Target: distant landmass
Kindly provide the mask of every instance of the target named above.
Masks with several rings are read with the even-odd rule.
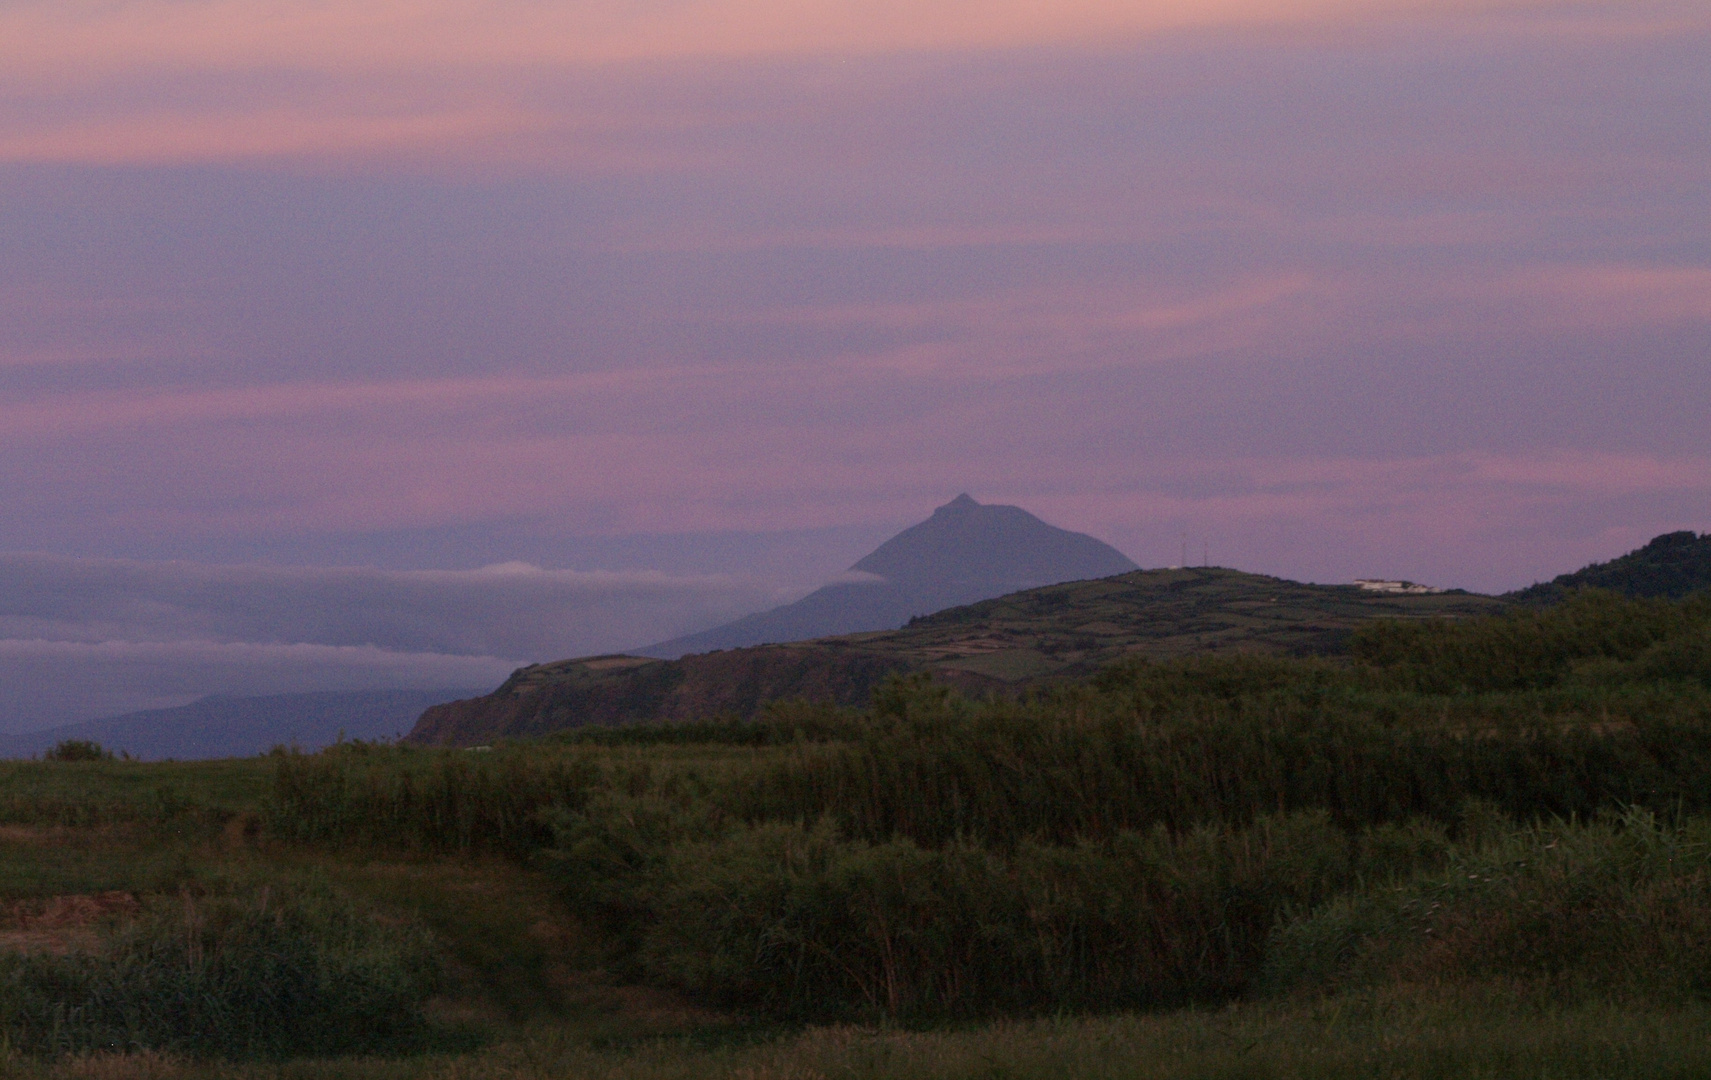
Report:
[[[624,655],[582,658],[522,668],[491,695],[433,706],[425,711],[406,741],[425,744],[470,745],[584,726],[753,716],[771,700],[803,698],[864,706],[872,690],[892,674],[921,671],[970,692],[1003,691],[1089,675],[1122,656],[1169,657],[1210,650],[1304,654],[1339,652],[1350,630],[1374,618],[1473,617],[1505,609],[1504,600],[1458,592],[1419,594],[1374,592],[1351,585],[1313,585],[1221,568],[1136,571],[1032,589],[915,619],[903,628],[699,654],[670,660]]]
[[[746,617],[718,627],[634,650],[636,655],[672,659],[688,654],[900,627],[912,617],[1044,585],[1107,577],[1139,568],[1116,549],[1092,537],[1051,526],[1019,507],[981,504],[965,493],[934,511],[931,517],[890,539],[850,568],[849,579],[828,584],[794,603]]]
[[[65,739],[91,740],[114,752],[124,751],[141,760],[187,760],[250,756],[279,745],[296,746],[306,751],[318,750],[341,737],[368,740],[394,738],[408,731],[423,710],[436,703],[470,695],[471,689],[383,690],[303,693],[249,697],[211,696],[181,707],[143,711],[19,734],[0,735],[0,758],[34,757]]]
[[[753,716],[770,701],[803,697],[859,707],[889,675],[921,671],[976,694],[1082,677],[1125,655],[1165,657],[1203,651],[1334,653],[1353,628],[1373,618],[1463,617],[1497,612],[1512,603],[1551,604],[1586,586],[1638,596],[1676,598],[1711,587],[1711,534],[1670,532],[1627,554],[1497,598],[1457,592],[1433,593],[1305,584],[1216,567],[1138,571],[1124,555],[1094,538],[1052,527],[1017,507],[980,505],[964,494],[874,551],[851,568],[858,579],[829,585],[797,603],[631,654],[578,658],[524,667],[491,694],[466,689],[386,690],[205,698],[191,704],[0,737],[0,757],[33,757],[66,739],[87,739],[142,759],[250,756],[282,743],[313,751],[340,738],[387,739],[408,731],[408,742],[466,745],[584,726]],[[1053,583],[1007,588],[1003,583],[1043,579]],[[824,627],[854,625],[858,632],[825,632]],[[957,598],[1001,590],[970,603]]]
[[[1657,536],[1643,547],[1606,562],[1591,564],[1577,571],[1508,594],[1510,598],[1525,603],[1554,603],[1578,588],[1600,588],[1640,597],[1679,598],[1711,586],[1711,534],[1697,535],[1691,531],[1678,531]]]

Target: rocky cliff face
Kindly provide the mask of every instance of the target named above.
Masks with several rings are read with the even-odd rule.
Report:
[[[812,645],[772,646],[696,655],[672,662],[618,655],[565,661],[522,668],[492,695],[433,706],[422,715],[407,740],[420,744],[470,745],[502,738],[536,735],[587,725],[685,721],[754,716],[767,701],[802,698],[854,706],[865,704],[873,688],[888,676],[911,668],[904,659],[820,642]]]

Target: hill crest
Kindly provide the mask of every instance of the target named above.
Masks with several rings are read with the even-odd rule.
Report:
[[[1490,613],[1506,606],[1500,599],[1454,592],[1424,595],[1372,593],[1351,585],[1312,585],[1216,567],[1142,571],[1041,587],[929,614],[897,629],[696,654],[673,660],[614,655],[573,659],[522,668],[493,694],[428,709],[406,740],[414,743],[468,745],[586,726],[754,716],[770,701],[803,697],[859,707],[889,675],[921,671],[968,692],[1006,691],[1089,675],[1123,656],[1167,657],[1209,651],[1316,653],[1336,651],[1352,629],[1373,618],[1462,617]]]
[[[1527,603],[1553,603],[1577,588],[1602,588],[1634,596],[1678,599],[1693,592],[1711,587],[1711,533],[1698,535],[1688,529],[1657,536],[1643,546],[1606,562],[1590,564],[1580,569],[1508,594],[1511,599]]]

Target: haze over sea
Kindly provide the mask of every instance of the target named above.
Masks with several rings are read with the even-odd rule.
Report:
[[[520,663],[658,642],[800,597],[961,490],[1107,541],[1143,566],[1200,560],[1313,582],[1390,577],[1497,592],[1613,556],[1673,529],[1711,530],[1711,9],[1697,0],[1424,2],[1071,0],[1053,5],[702,0],[679,4],[228,0],[12,0],[0,9],[0,729],[35,727],[223,694],[492,684]]]

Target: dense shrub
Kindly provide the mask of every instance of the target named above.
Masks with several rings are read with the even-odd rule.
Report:
[[[1603,694],[1589,717],[1563,707],[1574,699],[1530,699],[1503,710],[1485,702],[1375,701],[1362,690],[1331,698],[1314,692],[1300,700],[1260,699],[1140,716],[1124,700],[1068,693],[1027,703],[973,703],[925,691],[894,713],[877,713],[864,738],[850,746],[804,746],[733,784],[726,804],[746,820],[813,820],[828,814],[847,834],[875,842],[903,836],[931,846],[962,838],[1005,847],[1026,840],[1061,843],[1164,825],[1176,831],[1214,823],[1242,824],[1266,813],[1323,810],[1350,828],[1420,817],[1451,823],[1470,797],[1494,802],[1515,816],[1587,816],[1609,806],[1639,804],[1662,810],[1711,811],[1711,698],[1696,688],[1664,691],[1635,687]]]
[[[1519,829],[1489,844],[1461,847],[1443,870],[1407,882],[1337,898],[1305,917],[1280,928],[1270,947],[1263,982],[1272,990],[1318,990],[1395,981],[1441,983],[1499,978],[1538,985],[1557,997],[1583,990],[1676,998],[1711,994],[1711,821],[1702,818],[1666,827],[1648,813],[1634,811],[1587,825],[1552,824]]]
[[[1448,847],[1442,830],[1430,825],[1386,826],[1349,835],[1321,812],[1264,818],[1242,828],[1207,826],[1175,835],[1162,827],[1067,845],[1024,843],[1002,853],[968,841],[927,848],[903,837],[876,843],[842,837],[831,823],[742,825],[674,812],[656,802],[597,805],[558,818],[563,842],[543,859],[580,913],[605,927],[630,975],[728,1003],[755,1004],[781,1015],[809,1018],[860,1015],[937,1017],[1068,1008],[1105,1008],[1219,1000],[1244,990],[1259,967],[1267,935],[1284,912],[1306,909],[1363,880],[1390,880],[1442,862]]]
[[[357,742],[343,743],[317,754],[277,754],[274,787],[264,813],[264,827],[271,836],[310,843],[364,843],[438,850],[493,850],[519,855],[532,851],[551,838],[541,814],[550,808],[580,804],[598,771],[585,755],[562,753],[542,755],[524,747],[484,752],[415,750]]]
[[[1670,671],[1655,669],[1647,660],[1657,649],[1674,656],[1699,656],[1700,662],[1675,673],[1702,680],[1711,676],[1711,668],[1704,667],[1704,645],[1711,632],[1711,593],[1679,602],[1634,598],[1588,590],[1550,608],[1518,608],[1501,615],[1466,621],[1380,620],[1365,625],[1351,638],[1351,652],[1355,659],[1382,676],[1381,685],[1428,693],[1534,690],[1572,681],[1576,674],[1590,674],[1593,682],[1619,682],[1637,678],[1669,677]]]
[[[90,740],[74,739],[66,739],[60,741],[43,754],[44,760],[63,762],[84,762],[113,760],[115,754],[103,748],[99,743]]]
[[[1620,804],[1686,813],[1711,810],[1711,599],[1672,603],[1589,593],[1556,607],[1469,621],[1382,624],[1356,634],[1354,661],[1219,655],[1117,665],[1085,685],[1060,687],[1022,700],[969,701],[921,676],[882,685],[866,715],[801,704],[778,705],[758,720],[599,731],[561,743],[503,747],[484,753],[399,749],[352,742],[317,755],[281,755],[267,824],[274,835],[314,842],[349,841],[461,850],[483,847],[524,855],[551,840],[543,813],[576,806],[618,778],[602,773],[601,747],[702,744],[766,751],[703,792],[719,809],[752,823],[833,819],[843,834],[879,844],[900,836],[930,847],[961,839],[1005,848],[1024,841],[1070,843],[1163,825],[1175,831],[1213,823],[1245,824],[1260,815],[1323,809],[1347,829],[1420,817],[1451,823],[1469,798],[1493,802],[1515,817],[1587,816]]]
[[[856,737],[868,723],[863,713],[824,701],[786,699],[767,702],[756,717],[745,719],[732,716],[682,723],[638,723],[607,726],[591,724],[556,733],[547,740],[549,744],[580,746],[633,747],[679,745],[767,747],[799,743],[836,741]]]
[[[376,921],[327,888],[261,888],[230,896],[164,898],[134,924],[116,931],[98,949],[61,954],[0,952],[0,1026],[14,1049],[37,1053],[155,1048],[235,1058],[400,1050],[419,1045],[428,1032],[420,1009],[438,978],[435,955],[425,934],[413,928]]]
[[[919,1019],[1224,1000],[1269,985],[1302,987],[1347,982],[1358,969],[1426,979],[1431,971],[1615,983],[1618,959],[1642,957],[1693,993],[1711,922],[1701,923],[1702,877],[1616,857],[1650,834],[1637,826],[1560,827],[1590,854],[1571,864],[1563,839],[1549,856],[1484,870],[1500,837],[1542,821],[1592,821],[1616,809],[1673,816],[1711,815],[1711,600],[1639,601],[1589,592],[1557,607],[1459,623],[1414,623],[1363,629],[1343,659],[1216,655],[1118,665],[1091,681],[1015,699],[970,700],[922,677],[890,681],[861,716],[804,705],[777,708],[757,721],[660,728],[474,753],[344,746],[319,755],[281,757],[267,827],[276,836],[510,853],[549,868],[585,924],[602,931],[612,971],[710,999],[794,1018],[901,1017]],[[1572,926],[1619,912],[1575,949]],[[1700,858],[1676,843],[1676,868]]]

